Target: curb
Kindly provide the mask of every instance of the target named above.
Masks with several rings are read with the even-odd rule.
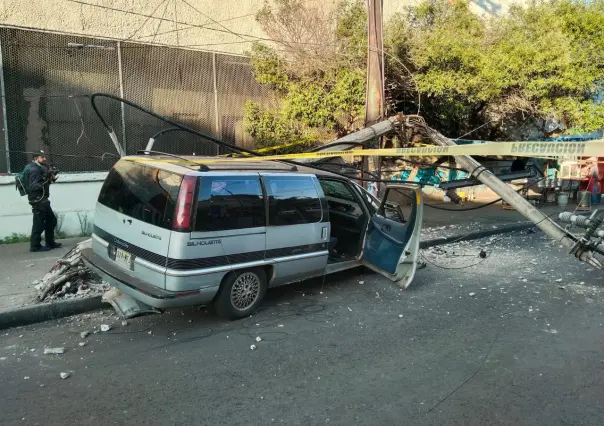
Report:
[[[10,311],[0,313],[0,330],[61,318],[73,315],[101,309],[108,306],[101,301],[101,295],[87,298],[59,301],[52,303],[39,304],[15,309]]]
[[[494,235],[515,232],[531,228],[535,226],[535,224],[531,222],[526,222],[517,224],[485,230],[481,230],[465,234],[448,236],[429,240],[421,241],[420,244],[420,249],[424,249],[435,246],[449,244],[461,241],[469,241],[487,237]]]
[[[35,305],[20,308],[10,311],[0,313],[0,330],[37,323],[102,309],[109,306],[100,301],[102,296],[88,297],[90,298],[75,299]],[[524,230],[534,226],[532,221],[508,226],[462,234],[422,241],[420,243],[420,249],[424,249],[435,246],[449,244],[454,242],[474,240],[494,235],[514,232]]]

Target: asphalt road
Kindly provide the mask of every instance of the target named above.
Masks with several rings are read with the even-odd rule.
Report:
[[[432,263],[419,272],[410,290],[402,291],[380,276],[359,270],[269,291],[264,308],[251,319],[226,323],[204,310],[194,309],[132,319],[125,327],[109,310],[12,330],[0,335],[0,420],[3,425],[123,424],[286,425],[485,425],[489,424],[532,425],[603,425],[602,397],[604,386],[603,272],[589,270],[543,238],[543,234],[515,235],[434,249],[424,254]],[[64,355],[43,355],[44,347],[65,346]],[[113,330],[99,333],[100,324],[111,324]],[[83,330],[97,331],[83,340],[79,334]],[[482,247],[490,255],[484,260],[477,256]],[[60,379],[60,372],[70,372],[70,378]]]

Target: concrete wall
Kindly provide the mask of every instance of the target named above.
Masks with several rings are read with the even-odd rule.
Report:
[[[100,189],[107,173],[84,173],[80,174],[61,175],[57,183],[51,185],[51,194],[50,198],[52,206],[60,222],[60,230],[70,236],[78,235],[82,232],[90,232],[93,220],[93,214]],[[26,197],[21,197],[15,188],[13,176],[0,176],[0,199],[2,203],[0,207],[0,240],[15,233],[30,235],[32,223],[31,209]],[[87,225],[81,224],[80,220],[87,218]]]
[[[265,0],[167,0],[160,2],[145,2],[138,0],[0,0],[0,25],[42,30],[147,43],[154,43],[239,54],[243,54],[249,50],[251,42],[267,38],[256,22],[255,15],[264,4]],[[473,8],[477,13],[498,14],[504,13],[513,1],[507,0],[473,0]],[[419,0],[384,0],[384,16],[386,20],[394,14],[403,11],[406,6],[416,4]],[[332,10],[340,0],[306,0],[327,11]]]

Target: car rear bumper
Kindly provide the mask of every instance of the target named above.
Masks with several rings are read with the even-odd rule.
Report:
[[[82,258],[87,267],[100,276],[111,285],[118,288],[135,299],[150,306],[161,309],[209,304],[214,298],[218,290],[219,286],[204,288],[192,291],[178,292],[167,291],[149,283],[130,276],[123,271],[117,266],[95,254],[92,249],[84,249],[82,252]]]

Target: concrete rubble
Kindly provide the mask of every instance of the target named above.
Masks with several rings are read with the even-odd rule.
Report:
[[[109,289],[109,284],[103,281],[89,270],[83,263],[81,257],[81,251],[91,247],[91,239],[79,243],[62,258],[58,260],[48,273],[40,280],[34,281],[34,287],[37,293],[36,299],[39,302],[86,297],[94,295],[101,294]]]
[[[65,348],[63,347],[58,347],[54,348],[46,348],[44,349],[44,353],[45,355],[50,354],[64,354],[65,352]]]

